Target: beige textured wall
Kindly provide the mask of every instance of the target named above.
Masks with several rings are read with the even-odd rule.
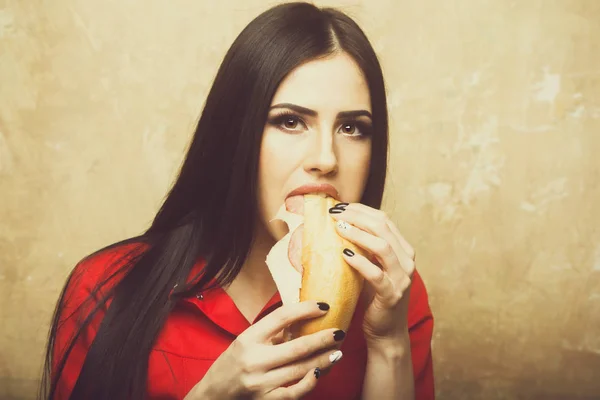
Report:
[[[441,399],[593,398],[600,395],[600,127],[600,2],[595,0],[457,1],[365,1],[332,2],[357,18],[371,38],[381,58],[389,89],[393,145],[390,183],[385,206],[417,249],[419,266],[428,286],[436,319],[434,346],[437,391]],[[150,221],[179,165],[194,123],[222,56],[236,35],[248,21],[275,1],[125,0],[0,0],[0,349],[0,398],[32,398],[49,317],[68,270],[83,256],[105,244],[139,233]]]

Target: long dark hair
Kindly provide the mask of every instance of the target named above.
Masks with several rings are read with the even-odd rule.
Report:
[[[93,303],[65,351],[53,360],[53,351],[61,313],[68,298],[68,288],[83,271],[74,270],[61,293],[51,325],[39,398],[51,399],[74,343],[99,310],[110,304],[88,353],[70,398],[101,399],[143,399],[147,389],[148,356],[156,338],[178,298],[191,295],[207,288],[213,279],[221,286],[229,284],[239,272],[252,245],[257,209],[257,179],[261,139],[271,100],[281,82],[288,73],[304,62],[344,51],[356,61],[364,74],[370,90],[373,120],[372,154],[367,184],[361,202],[376,208],[381,206],[388,158],[388,123],[385,88],[380,64],[366,36],[356,23],[342,12],[329,8],[320,9],[308,3],[289,3],[273,7],[255,18],[238,36],[225,56],[212,86],[178,177],[148,230],[140,236],[113,244],[89,256],[129,243],[142,243],[145,250],[129,254],[119,271],[100,281],[89,296]],[[207,262],[198,280],[186,286],[186,281],[194,264],[201,258]],[[179,290],[171,293],[176,284]]]

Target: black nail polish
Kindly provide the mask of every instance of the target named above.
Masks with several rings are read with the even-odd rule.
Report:
[[[335,341],[339,341],[343,340],[345,336],[345,332],[342,330],[338,330],[334,332],[334,339]]]
[[[347,248],[346,247],[343,251],[344,254],[350,257],[354,256],[356,254],[353,251]]]
[[[315,368],[314,373],[315,378],[318,379],[320,376],[321,372],[320,368],[316,367],[318,368]]]
[[[320,310],[326,311],[330,309],[330,305],[324,302],[319,302],[317,303]]]
[[[350,203],[339,203],[329,209],[329,213],[334,214],[338,214],[342,213],[349,204]]]

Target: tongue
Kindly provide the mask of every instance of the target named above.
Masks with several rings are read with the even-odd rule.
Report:
[[[297,196],[292,196],[288,198],[285,200],[286,210],[289,212],[300,215],[303,215],[304,209],[304,196],[302,195],[295,195]]]

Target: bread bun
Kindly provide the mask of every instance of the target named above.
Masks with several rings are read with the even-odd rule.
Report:
[[[340,202],[323,194],[306,194],[304,198],[304,222],[302,252],[302,282],[300,290],[300,301],[313,300],[330,304],[330,309],[323,317],[302,321],[291,327],[292,337],[298,337],[310,334],[327,328],[336,328],[347,331],[349,327],[357,305],[363,285],[364,279],[356,270],[347,264],[343,257],[343,250],[347,248],[358,254],[364,254],[357,246],[337,234],[336,227],[336,222],[329,213],[329,209]]]

